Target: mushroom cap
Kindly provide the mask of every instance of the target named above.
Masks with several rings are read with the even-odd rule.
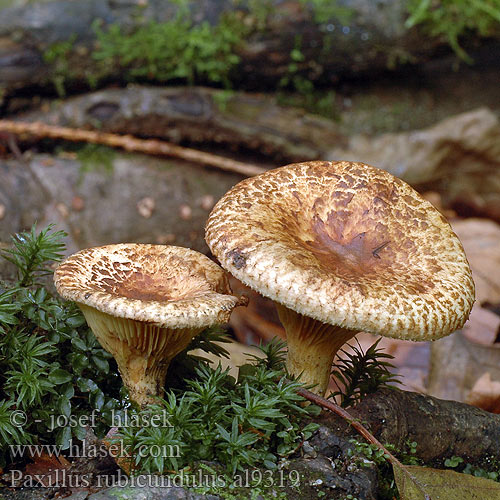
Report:
[[[443,216],[407,184],[385,171],[361,163],[316,161],[288,165],[242,181],[234,187],[217,203],[209,217],[206,228],[206,240],[211,250],[224,268],[253,289],[297,312],[322,322],[350,329],[410,340],[429,340],[444,336],[463,326],[474,303],[474,283],[462,245]]]
[[[241,299],[232,295],[225,272],[215,263],[201,253],[183,247],[145,244],[116,244],[81,250],[64,260],[57,268],[54,275],[56,289],[62,297],[94,308],[110,315],[153,324],[162,327],[175,328],[206,327],[227,321],[234,307],[241,304]]]

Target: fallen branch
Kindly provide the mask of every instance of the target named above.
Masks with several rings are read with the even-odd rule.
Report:
[[[305,389],[301,388],[296,392],[301,396],[317,405],[334,413],[345,420],[362,436],[369,442],[373,444],[383,451],[385,456],[393,466],[404,467],[402,463],[378,440],[356,419],[345,410],[333,402],[321,397],[314,393]]]
[[[19,135],[25,134],[41,138],[61,139],[76,142],[85,142],[121,148],[127,151],[139,152],[149,154],[176,157],[199,164],[203,164],[223,170],[240,174],[248,177],[258,175],[267,170],[256,165],[240,162],[213,154],[179,146],[166,142],[153,139],[139,139],[130,135],[123,135],[48,125],[40,122],[29,123],[6,120],[0,120],[0,132],[7,132]]]
[[[378,440],[356,419],[345,410],[336,404],[305,389],[301,388],[297,392],[306,399],[336,414],[345,420],[362,436],[369,442],[384,452],[384,457],[390,462],[396,475],[396,471],[407,477],[424,496],[425,500],[433,500],[427,491],[427,484],[424,484],[409,468],[404,465]]]

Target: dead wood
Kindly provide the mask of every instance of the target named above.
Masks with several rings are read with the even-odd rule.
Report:
[[[360,420],[380,442],[394,444],[398,450],[405,450],[407,440],[417,442],[417,456],[427,463],[453,456],[461,456],[472,464],[477,463],[489,456],[500,458],[500,415],[490,413],[463,403],[442,400],[421,394],[393,389],[382,389],[364,398],[362,402],[348,412],[353,416]],[[339,427],[338,419],[332,416],[326,415],[323,422],[335,428]]]
[[[427,59],[445,44],[444,40],[422,35],[418,29],[405,29],[405,22],[408,15],[404,3],[397,0],[374,2],[367,0],[350,0],[347,4],[348,15],[342,15],[341,9],[316,10],[313,3],[273,1],[259,12],[252,8],[252,2],[235,0],[209,0],[202,2],[191,2],[190,9],[195,23],[208,22],[216,26],[221,18],[229,12],[236,13],[245,29],[250,28],[250,32],[234,50],[240,61],[230,79],[249,88],[265,88],[290,74],[289,65],[294,62],[297,67],[292,76],[297,74],[309,80],[333,83],[346,76],[373,74],[410,60],[416,63]],[[30,2],[23,6],[0,9],[0,83],[7,91],[35,85],[46,85],[63,76],[66,83],[87,81],[88,75],[99,75],[102,81],[123,79],[124,71],[112,59],[101,65],[93,56],[96,42],[95,20],[101,20],[105,30],[109,25],[117,25],[128,34],[151,21],[166,22],[173,20],[178,7],[174,1],[154,0],[147,2],[102,2],[94,0],[80,0],[76,2],[55,0]],[[61,62],[50,62],[45,54],[48,49],[62,42],[68,42],[70,49],[64,54],[66,71],[61,75]],[[297,62],[291,58],[291,51],[298,48],[305,58]],[[150,81],[155,81],[155,75],[151,75]]]
[[[273,157],[278,162],[307,160],[324,158],[329,148],[346,146],[346,139],[339,131],[339,127],[331,120],[305,113],[301,110],[279,106],[274,99],[266,96],[241,92],[228,92],[200,87],[174,87],[168,88],[133,86],[124,89],[108,89],[87,94],[55,103],[49,111],[42,109],[25,114],[19,118],[26,122],[40,121],[48,124],[76,128],[97,128],[101,131],[143,137],[163,139],[174,143],[205,144],[227,151],[239,150],[243,153],[250,151],[259,152],[268,158]]]
[[[39,138],[47,138],[62,139],[75,142],[84,142],[122,148],[127,151],[140,152],[148,154],[170,156],[201,164],[209,165],[227,171],[247,176],[257,175],[266,171],[261,167],[236,161],[208,153],[203,152],[152,139],[148,140],[138,139],[129,135],[123,136],[107,133],[47,125],[39,122],[31,123],[0,120],[0,131],[23,135],[23,134],[32,135]]]

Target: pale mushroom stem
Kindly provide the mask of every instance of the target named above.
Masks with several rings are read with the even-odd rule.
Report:
[[[192,339],[201,332],[204,328],[193,328],[175,329],[160,327],[150,323],[146,323],[112,316],[82,304],[78,304],[82,311],[89,326],[104,349],[112,354],[117,363],[123,382],[129,393],[130,399],[142,407],[156,402],[155,397],[162,395],[167,371],[171,360],[188,346]]]
[[[323,397],[328,388],[333,360],[338,350],[359,332],[336,326],[330,325],[300,314],[276,302],[277,310],[281,321],[285,329],[287,337],[288,352],[286,366],[289,373],[299,378],[300,381],[313,386],[311,391]]]

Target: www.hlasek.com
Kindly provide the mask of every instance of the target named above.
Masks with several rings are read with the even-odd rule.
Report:
[[[85,440],[76,443],[70,440],[68,447],[64,448],[64,456],[69,459],[76,458],[87,458],[91,459],[100,458],[104,458],[110,455],[115,458],[131,458],[132,455],[121,439],[116,439],[107,443],[101,442],[89,442]],[[28,457],[35,458],[47,455],[56,456],[62,455],[63,451],[63,446],[53,444],[47,445],[17,445],[9,445],[11,455],[14,459]],[[143,445],[135,448],[133,456],[144,458],[146,457],[181,458],[180,446],[176,445],[165,444],[161,445]]]
[[[269,470],[246,470],[230,479],[221,474],[209,474],[205,471],[199,470],[194,473],[186,473],[182,471],[177,474],[167,476],[149,475],[127,476],[119,469],[115,475],[101,475],[93,476],[89,474],[74,474],[62,469],[49,470],[46,474],[35,474],[27,475],[18,469],[10,471],[10,488],[29,487],[45,487],[86,488],[92,485],[98,488],[123,487],[144,487],[167,488],[175,487],[194,488],[254,488],[258,487],[271,488],[300,487],[300,473],[295,470],[286,471],[282,470],[273,471]]]

